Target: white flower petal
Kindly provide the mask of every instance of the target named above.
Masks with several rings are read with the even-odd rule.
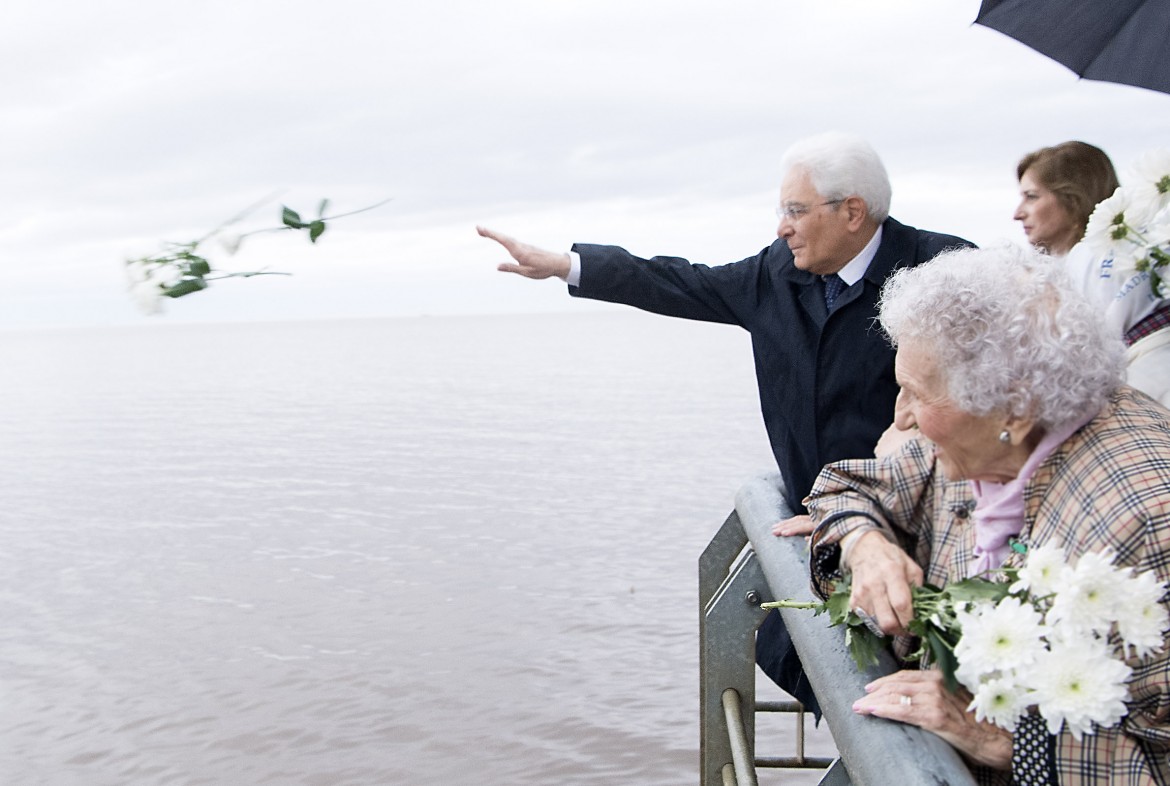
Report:
[[[149,271],[148,266],[144,260],[137,259],[135,260],[127,260],[125,264],[125,271],[128,283],[131,287],[149,279]]]
[[[1130,568],[1114,568],[1113,563],[1114,555],[1108,550],[1098,553],[1088,553],[1081,555],[1074,569],[1065,576],[1065,585],[1057,594],[1048,617],[1048,623],[1060,623],[1071,631],[1083,635],[1092,633],[1107,634],[1117,617],[1119,606],[1126,600],[1116,592],[1116,587],[1133,572]]]
[[[1031,693],[1010,677],[990,679],[982,683],[973,692],[973,699],[968,707],[968,711],[974,711],[977,720],[990,722],[1009,731],[1014,731],[1017,721],[1032,701]]]
[[[1131,167],[1130,174],[1131,178],[1139,183],[1154,185],[1165,183],[1166,187],[1165,193],[1170,194],[1170,150],[1165,148],[1148,151],[1140,156]]]
[[[1066,575],[1071,569],[1068,565],[1066,556],[1062,547],[1056,543],[1046,543],[1029,549],[1025,565],[1019,570],[1017,581],[1010,587],[1009,592],[1015,594],[1026,591],[1034,598],[1042,597],[1054,594],[1065,583]]]
[[[1162,649],[1167,629],[1170,625],[1170,614],[1162,601],[1166,591],[1166,584],[1157,581],[1153,573],[1147,572],[1127,579],[1117,592],[1126,600],[1118,606],[1117,619],[1117,629],[1128,648],[1132,648],[1136,657],[1144,657]]]
[[[220,244],[230,256],[238,252],[244,239],[242,235],[231,233],[219,234],[218,240]]]
[[[1022,603],[1015,596],[1008,596],[995,605],[988,603],[980,604],[974,613],[961,615],[962,634],[955,648],[955,655],[960,665],[957,674],[968,688],[974,690],[976,686],[970,683],[973,678],[981,680],[989,674],[1013,669],[1030,664],[1043,652],[1045,631],[1041,615],[1029,604]]]
[[[1079,741],[1084,733],[1091,733],[1094,724],[1107,728],[1116,724],[1126,714],[1127,684],[1132,669],[1112,656],[1112,652],[1104,641],[1095,638],[1053,637],[1050,650],[1044,653],[1029,673],[1029,683],[1035,691],[1032,699],[1045,719],[1051,733],[1057,734],[1063,726]]]
[[[140,283],[131,288],[131,295],[142,312],[147,315],[154,315],[162,312],[162,291],[157,284],[148,280]]]

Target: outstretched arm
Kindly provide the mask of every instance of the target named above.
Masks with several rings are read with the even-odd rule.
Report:
[[[554,277],[565,279],[570,273],[570,258],[568,253],[558,253],[542,249],[519,241],[507,235],[480,226],[476,228],[479,235],[496,241],[512,256],[514,263],[501,263],[498,267],[499,271],[514,273],[533,279],[543,279]]]

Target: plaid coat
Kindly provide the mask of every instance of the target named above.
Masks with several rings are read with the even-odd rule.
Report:
[[[1095,418],[1060,445],[1038,468],[1025,489],[1025,522],[1018,538],[1028,547],[1056,540],[1072,555],[1112,548],[1117,554],[1117,564],[1154,572],[1159,581],[1170,582],[1170,412],[1131,388],[1122,387]],[[969,513],[975,504],[968,482],[947,482],[936,465],[929,442],[916,438],[885,460],[851,460],[828,465],[817,479],[807,505],[818,530],[814,531],[811,572],[815,591],[826,597],[839,575],[839,539],[856,527],[874,523],[893,535],[923,569],[926,581],[939,586],[968,577],[974,562],[974,530]],[[1129,711],[1118,728],[1100,730],[1077,741],[1067,732],[1056,736],[1055,745],[1059,783],[1066,786],[1085,784],[1170,784],[1170,645],[1144,659],[1132,659]],[[976,768],[976,776],[988,783],[1005,782],[1007,777]],[[910,651],[910,641],[895,642],[900,655]],[[1014,553],[1007,564],[1017,564],[1022,558]]]

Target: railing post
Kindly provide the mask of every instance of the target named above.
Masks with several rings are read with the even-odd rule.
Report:
[[[767,611],[758,608],[760,603],[771,600],[767,585],[754,554],[750,551],[740,557],[747,540],[737,515],[732,512],[700,559],[700,761],[702,786],[718,786],[726,781],[725,767],[738,757],[751,768],[754,757],[755,662],[754,655],[755,633]],[[741,708],[742,729],[733,732],[740,740],[740,751],[736,752],[727,723],[723,697],[726,690],[735,691]],[[729,567],[738,558],[738,563]]]
[[[726,689],[721,698],[731,745],[731,749],[737,786],[757,786],[757,782],[753,757],[754,746],[748,735],[746,721],[740,695],[734,689]],[[749,705],[748,714],[752,714],[752,709]]]

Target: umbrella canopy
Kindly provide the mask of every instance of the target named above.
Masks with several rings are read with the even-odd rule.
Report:
[[[1064,65],[1084,78],[1133,85],[1170,94],[1170,0],[983,0],[975,22],[1012,37]]]

